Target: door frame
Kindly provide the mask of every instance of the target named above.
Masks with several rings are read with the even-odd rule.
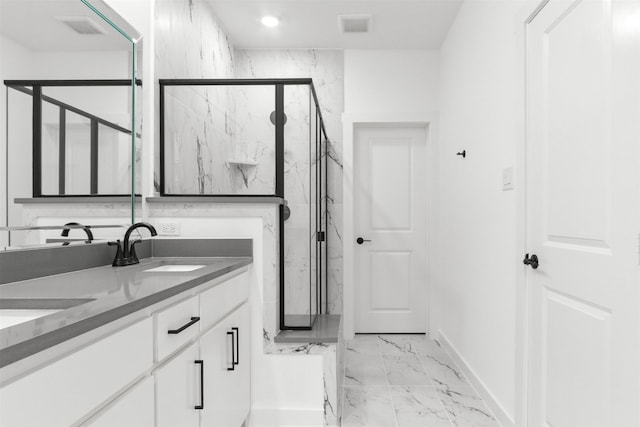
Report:
[[[427,312],[425,330],[431,336],[430,325],[429,295],[430,287],[430,259],[433,230],[433,208],[430,202],[435,199],[434,195],[437,172],[437,124],[438,114],[434,112],[407,112],[403,113],[387,112],[343,113],[342,117],[343,129],[343,234],[342,238],[343,248],[343,309],[342,318],[344,338],[350,339],[354,338],[355,290],[355,235],[354,228],[355,216],[353,175],[355,162],[354,153],[354,144],[355,128],[363,126],[424,126],[426,130],[426,157],[424,161],[427,168],[427,174],[426,199],[427,203],[426,252],[427,279],[426,288],[426,306]]]
[[[516,142],[516,164],[515,182],[520,184],[516,189],[516,243],[517,257],[522,257],[528,252],[527,227],[527,160],[528,132],[529,126],[527,89],[529,84],[527,73],[528,41],[527,34],[528,26],[540,12],[551,0],[526,0],[517,16],[516,33],[518,48],[522,55],[518,63],[520,80],[519,94],[518,98],[522,109],[522,137]],[[515,425],[527,427],[529,418],[528,412],[529,386],[530,319],[529,300],[530,289],[527,277],[527,266],[523,265],[517,271],[515,279],[516,291],[516,305],[515,392]]]

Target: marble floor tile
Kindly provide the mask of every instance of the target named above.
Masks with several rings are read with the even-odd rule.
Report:
[[[365,334],[365,335],[360,334],[356,335],[354,339],[346,341],[346,348],[354,352],[364,354],[378,354],[380,353],[378,336],[376,335]]]
[[[419,359],[426,372],[431,379],[435,387],[456,386],[469,386],[470,384],[464,375],[451,358],[443,351],[431,355],[423,356]]]
[[[347,350],[345,369],[345,385],[387,385],[387,378],[382,356],[378,354],[365,354],[353,352],[352,350]]]
[[[386,371],[389,385],[401,386],[412,385],[432,385],[424,369],[417,358],[411,355],[383,355],[384,364]]]
[[[380,350],[383,355],[409,355],[414,354],[412,347],[412,340],[410,335],[398,334],[391,334],[387,335],[378,335],[378,341],[380,346]]]
[[[406,387],[390,387],[391,395],[396,417],[398,423],[398,427],[416,427],[420,426],[437,427],[452,427],[447,413],[436,391],[430,386],[408,386]]]
[[[445,350],[435,341],[429,338],[425,335],[415,335],[411,337],[412,345],[412,352],[420,357],[424,357],[434,355],[442,354],[446,354]]]
[[[448,387],[435,388],[452,422],[452,425],[456,427],[500,427],[500,425],[480,398],[471,387],[457,386],[452,386]]]
[[[430,355],[438,354],[445,351],[435,341],[422,334],[409,334],[407,335],[379,335],[380,348],[381,354],[390,355],[410,354],[418,357],[424,357]]]
[[[370,386],[364,387],[356,386],[354,387],[345,387],[345,397],[342,421],[342,427],[395,427],[397,426],[389,389],[387,386]]]
[[[452,359],[440,345],[426,336],[417,334],[380,334],[376,335],[357,335],[355,339],[346,342],[345,393],[342,427],[375,427],[379,426],[400,427],[500,427],[498,423]]]

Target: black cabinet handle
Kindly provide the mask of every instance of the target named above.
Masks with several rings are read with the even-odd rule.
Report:
[[[201,317],[191,317],[191,319],[188,323],[177,329],[172,330],[168,330],[168,334],[178,334],[199,321]]]
[[[231,367],[227,367],[228,372],[229,371],[234,371],[235,369],[235,335],[233,331],[227,331],[227,335],[231,335],[232,341],[232,347],[231,345],[232,351],[232,360]]]
[[[236,348],[235,355],[236,357],[233,363],[235,364],[233,365],[238,365],[239,363],[239,328],[237,327],[232,327],[232,330],[235,331],[236,335]]]
[[[202,360],[195,360],[194,363],[200,365],[200,401],[200,405],[196,405],[193,409],[200,410],[204,409],[204,361]]]

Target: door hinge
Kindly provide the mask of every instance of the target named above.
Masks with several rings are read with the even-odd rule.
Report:
[[[325,232],[323,231],[318,231],[317,234],[317,241],[324,242],[325,240]]]

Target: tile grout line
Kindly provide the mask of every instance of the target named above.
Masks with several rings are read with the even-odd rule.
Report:
[[[385,373],[386,388],[391,405],[391,408],[393,412],[393,416],[395,421],[395,427],[399,427],[396,411],[391,391],[391,386],[389,382],[388,373],[385,363],[385,360],[382,351],[380,343],[380,339],[378,335],[376,341],[377,342],[379,355],[382,360],[382,366]]]

